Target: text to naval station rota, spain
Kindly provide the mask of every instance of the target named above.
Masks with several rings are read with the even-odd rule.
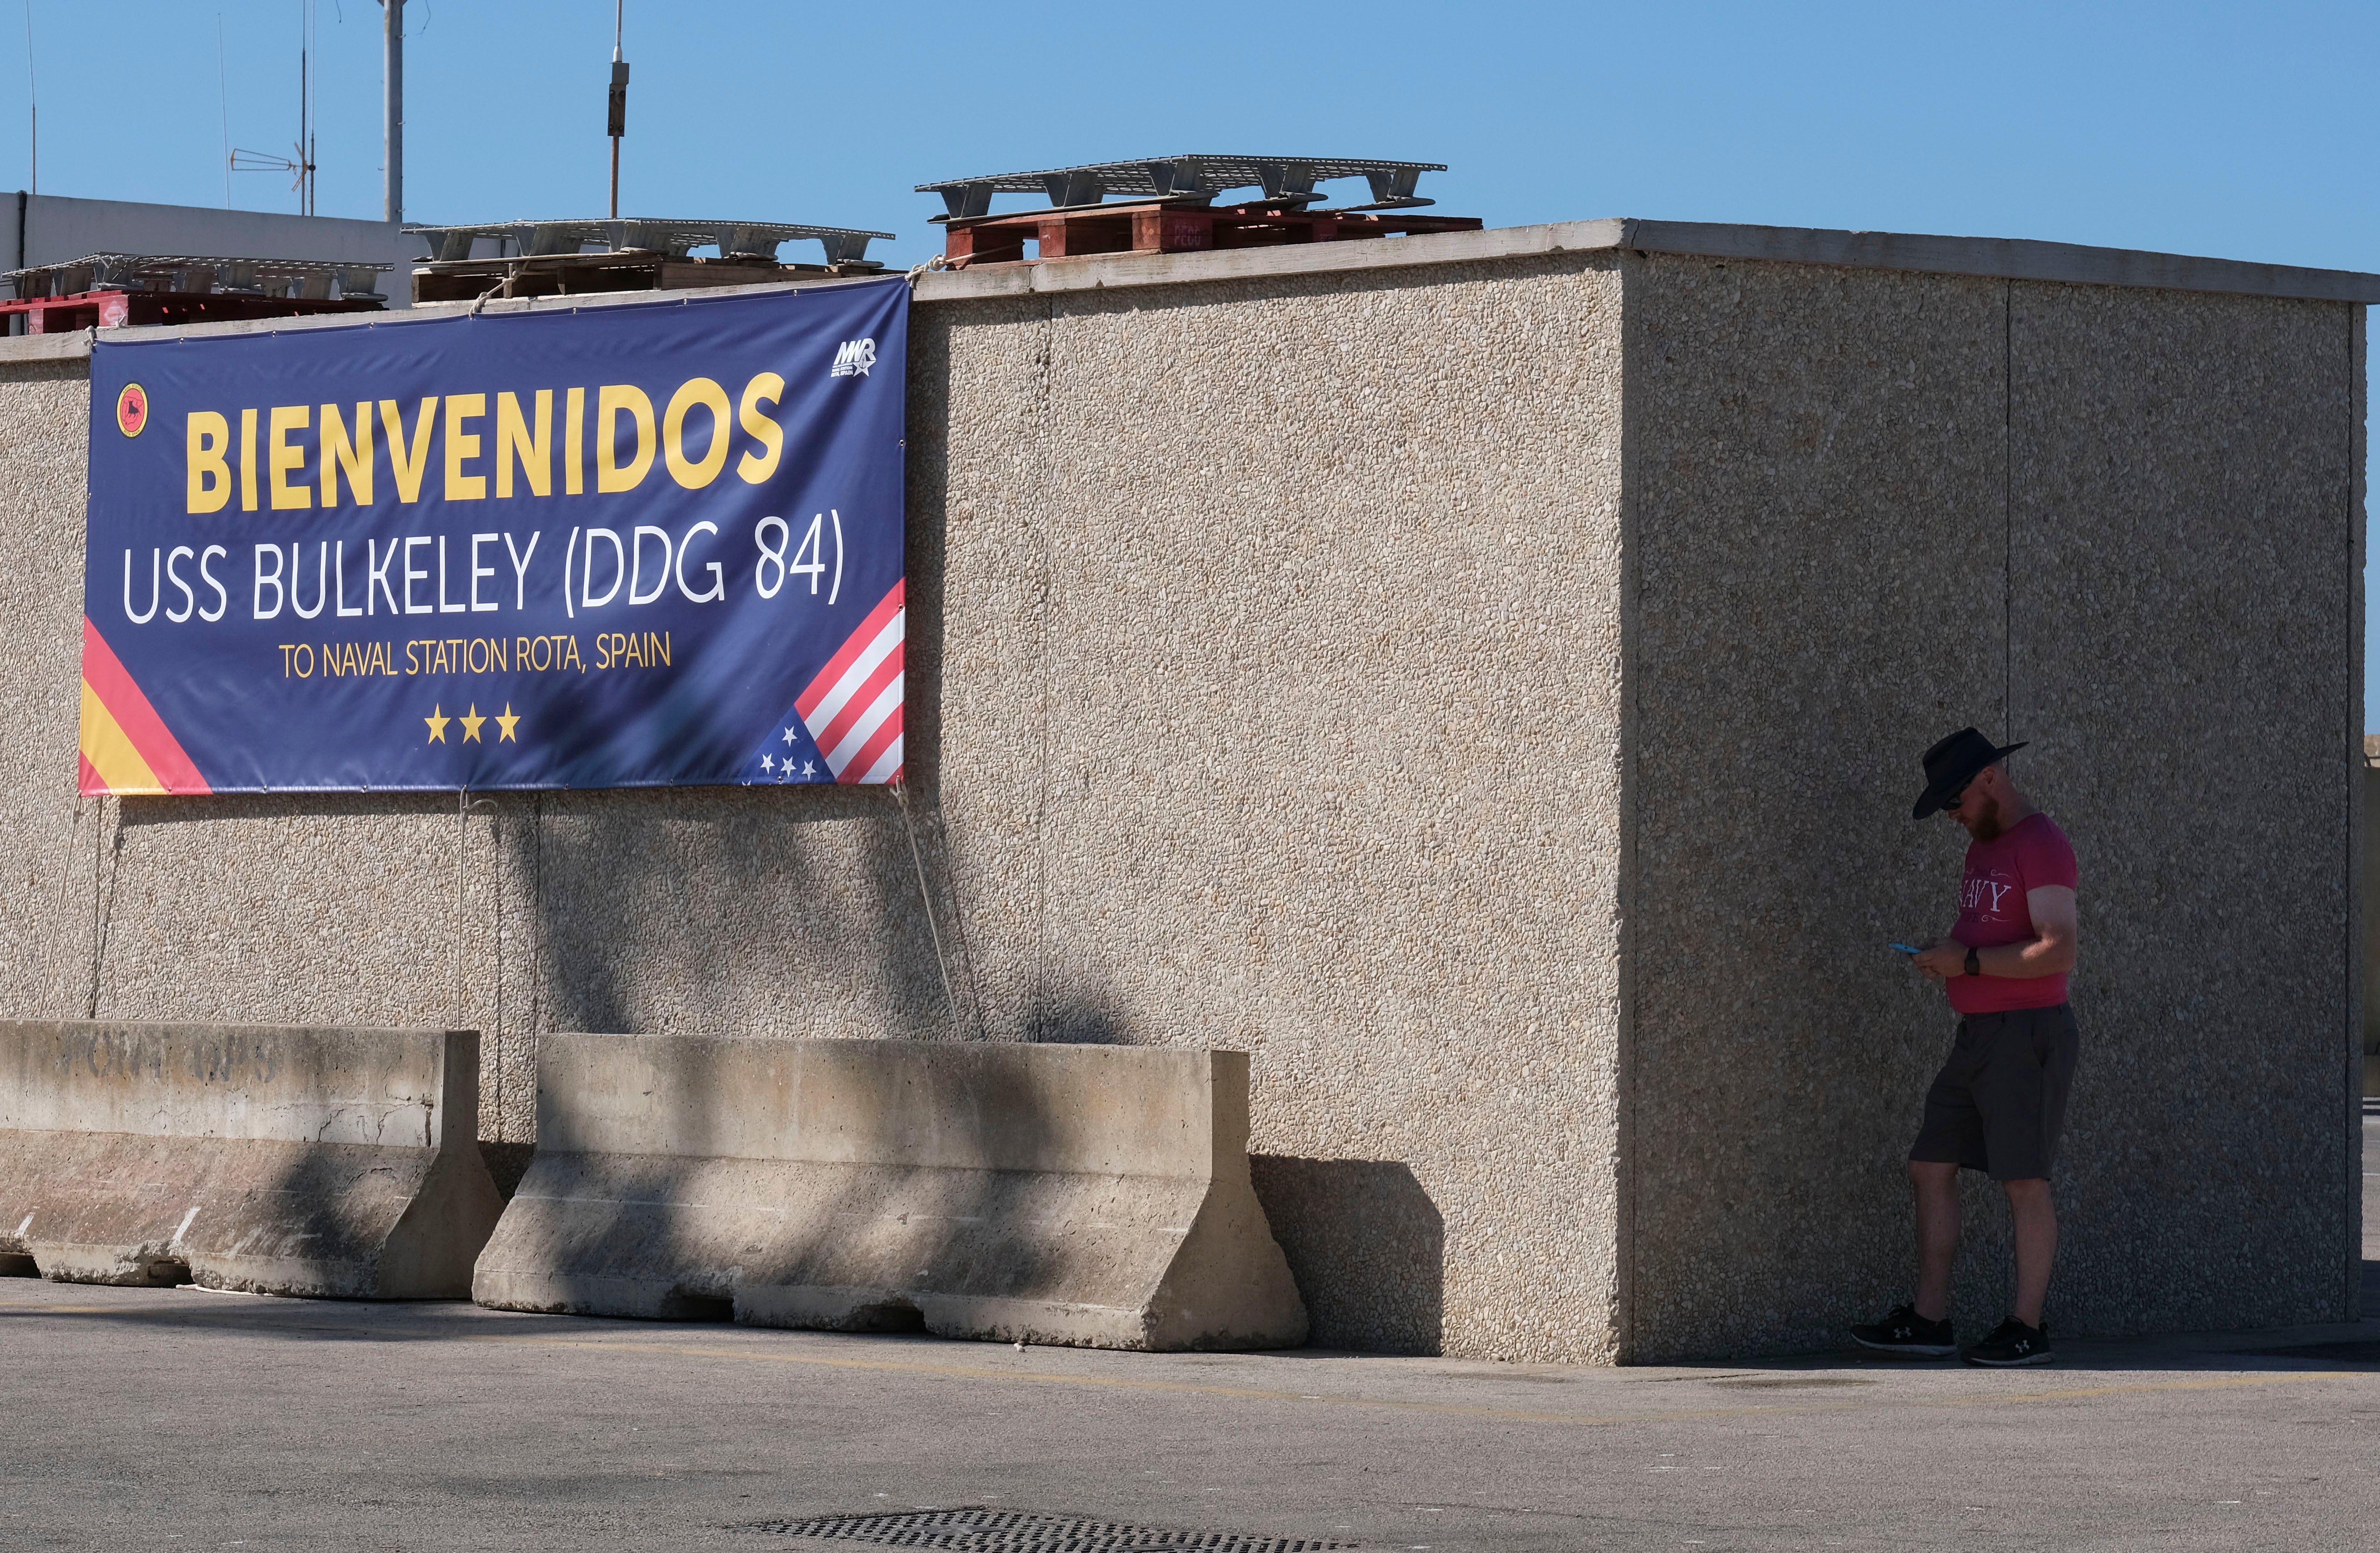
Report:
[[[772,294],[97,344],[94,347],[80,742],[80,788],[91,794],[892,782],[904,768],[904,438],[908,287],[897,279]]]

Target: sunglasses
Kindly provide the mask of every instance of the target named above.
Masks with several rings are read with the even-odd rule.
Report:
[[[1962,804],[1965,794],[1973,787],[1972,778],[1970,783],[1964,785],[1946,799],[1942,806],[1941,812],[1948,816],[1955,816]]]

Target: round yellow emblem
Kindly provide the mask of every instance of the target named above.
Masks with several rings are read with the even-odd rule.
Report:
[[[119,429],[126,437],[138,437],[148,423],[150,409],[145,389],[135,382],[125,386],[116,401],[115,415]]]

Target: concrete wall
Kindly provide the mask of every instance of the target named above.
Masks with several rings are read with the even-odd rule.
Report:
[[[196,1281],[206,1287],[335,1298],[458,1298],[469,1292],[473,1265],[504,1206],[476,1142],[478,1037],[468,1031],[0,1021],[0,1254],[32,1259],[42,1276],[61,1281],[148,1284]]]
[[[1909,1282],[1910,1218],[1900,1167],[1954,1022],[1940,996],[1882,946],[1947,930],[1966,836],[1946,821],[1910,822],[1919,750],[1964,722],[2030,742],[2013,774],[2074,840],[2081,872],[2082,952],[2072,994],[2084,1041],[2058,1183],[2065,1216],[2053,1319],[2065,1329],[2112,1333],[2344,1319],[2357,1249],[2343,1091],[2352,1008],[2350,800],[2360,702],[2362,309],[2348,304],[1652,256],[1629,276],[1629,406],[1635,820],[1629,1097],[1633,1356],[1787,1349],[1828,1341],[1848,1310],[1892,1304]],[[1973,1180],[1956,1321],[1973,1333],[2005,1314],[2007,1214],[1995,1188]]]
[[[917,568],[948,578],[917,684],[939,686],[941,729],[924,779],[948,819],[986,1031],[1038,1039],[1171,1040],[1250,1049],[1257,1183],[1324,1343],[1587,1358],[1614,1353],[1618,766],[1618,275],[1612,260],[1562,257],[1445,272],[1394,271],[972,305],[917,338],[916,420],[951,425],[942,454],[912,465]]]
[[[79,365],[0,357],[0,486],[28,537],[6,587],[22,673],[0,697],[6,857],[31,884],[0,907],[0,1007],[129,1017],[468,1025],[483,1031],[483,1134],[528,1140],[536,1033],[554,1029],[1183,1044],[1250,1050],[1256,1183],[1325,1344],[1588,1362],[1803,1345],[1900,1297],[1909,1235],[1900,1164],[1949,1022],[1880,944],[1947,922],[1956,838],[1906,819],[1919,750],[1969,720],[2037,740],[2017,769],[2074,833],[2084,868],[2083,1074],[2071,1144],[2067,1329],[2332,1314],[2347,1252],[2349,691],[2360,661],[2357,309],[2365,278],[2038,246],[1591,223],[1329,248],[1074,262],[933,278],[920,287],[910,364],[912,813],[957,993],[944,998],[901,810],[885,792],[640,792],[451,800],[375,797],[112,801],[70,825],[82,387]],[[1978,1199],[1963,1323],[1991,1304],[1999,1209]],[[2249,640],[2183,644],[2168,603]],[[2276,914],[2232,943],[2204,939],[2241,908]],[[2196,1280],[2190,1245],[2252,1277]]]
[[[725,1307],[741,1323],[856,1331],[920,1330],[993,1341],[1139,1349],[1274,1349],[1302,1345],[1310,1324],[1253,1189],[1248,1159],[1248,1056],[1245,1052],[1029,1042],[816,1040],[547,1032],[540,1042],[536,1159],[473,1273],[473,1298],[500,1308],[651,1318]]]
[[[1631,273],[1629,544],[1635,562],[1631,697],[1633,815],[1630,1079],[1631,1351],[1643,1358],[1832,1341],[1852,1312],[1905,1298],[1912,1237],[1903,1161],[1949,1025],[1940,1000],[1885,943],[1945,931],[1953,916],[1960,855],[1949,834],[1909,821],[1923,749],[1963,722],[2001,721],[2005,523],[1999,498],[2004,282],[1655,256]]]
[[[2354,869],[2362,707],[2363,309],[2315,302],[2212,297],[2165,307],[2153,296],[2089,288],[2019,288],[2012,309],[2010,700],[2022,775],[2067,818],[2093,890],[2092,954],[2074,980],[2092,1054],[2078,1077],[2066,1206],[2072,1244],[2070,1320],[2091,1330],[2154,1330],[2352,1318],[2360,1303],[2360,1157],[2351,1117],[2360,980]]]
[[[47,980],[0,997],[91,1000],[95,910],[100,1010],[145,1017],[462,1023],[483,1031],[483,1133],[504,1142],[530,1137],[534,1034],[543,1028],[1133,1042],[1249,1049],[1257,1183],[1326,1345],[1610,1360],[1616,1353],[1619,314],[1616,261],[1609,255],[1041,298],[921,306],[912,331],[910,737],[919,832],[952,943],[961,1006],[946,1003],[899,809],[883,792],[572,794],[492,799],[228,797],[105,804],[68,846],[79,538],[64,490],[26,623],[45,643],[9,791],[27,795],[28,861],[75,904],[10,913],[13,943],[63,942]],[[80,457],[81,382],[20,383],[54,456]]]

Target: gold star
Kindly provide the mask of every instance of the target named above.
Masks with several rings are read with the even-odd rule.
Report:
[[[445,726],[452,719],[441,714],[441,708],[434,704],[432,713],[424,720],[430,730],[428,742],[445,742]]]
[[[510,740],[516,742],[515,728],[520,718],[510,711],[509,702],[507,702],[504,712],[494,719],[500,723],[500,741]]]
[[[465,728],[465,742],[480,742],[481,725],[489,719],[477,713],[475,701],[468,712],[460,719]]]

